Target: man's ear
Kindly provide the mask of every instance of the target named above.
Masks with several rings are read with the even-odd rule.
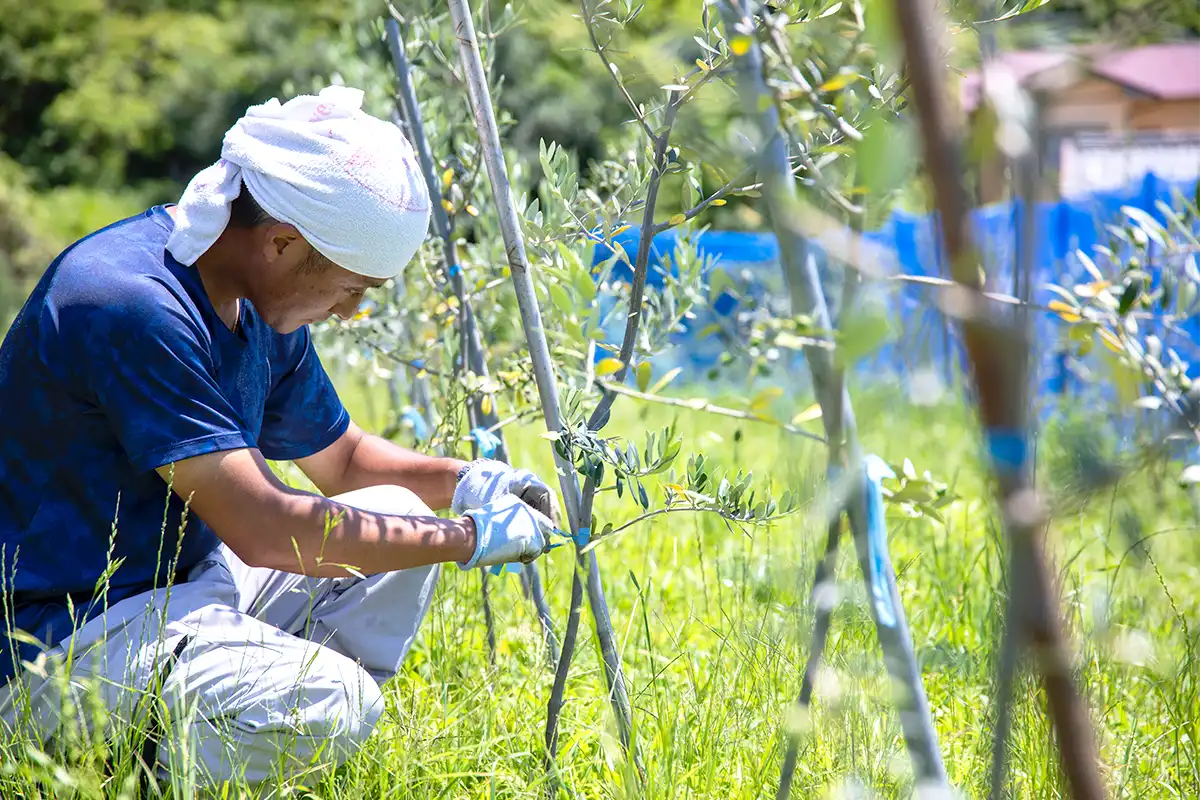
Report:
[[[290,223],[277,222],[268,226],[264,234],[262,248],[262,254],[267,263],[273,263],[287,255],[294,255],[299,252],[291,249],[301,247],[303,239],[299,231]]]

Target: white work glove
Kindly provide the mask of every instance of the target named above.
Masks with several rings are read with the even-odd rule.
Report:
[[[482,507],[508,494],[515,495],[559,526],[561,518],[553,492],[536,474],[527,470],[518,470],[498,460],[480,459],[469,464],[458,481],[452,501],[451,509],[453,513],[461,515],[470,509]]]
[[[476,547],[471,559],[466,562],[456,562],[462,570],[516,562],[530,563],[552,548],[550,537],[557,530],[551,520],[511,494],[503,494],[484,506],[467,510],[463,513],[474,521],[476,530]]]

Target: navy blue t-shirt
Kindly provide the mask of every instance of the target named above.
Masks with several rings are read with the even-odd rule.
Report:
[[[154,469],[201,453],[256,447],[270,460],[289,460],[314,454],[331,444],[347,430],[349,418],[315,352],[307,327],[283,336],[267,326],[244,299],[237,334],[220,321],[194,268],[181,265],[164,248],[174,222],[162,205],[94,233],[71,246],[49,266],[0,346],[0,536],[6,623],[51,646],[72,632],[67,596],[75,606],[76,625],[102,610],[96,585],[109,564],[119,564],[108,580],[107,604],[165,584],[173,568],[177,576],[219,544],[214,531],[190,513],[180,539],[183,503]],[[0,649],[0,682],[12,676],[16,664],[8,647]],[[19,646],[22,659],[37,654],[35,647]]]

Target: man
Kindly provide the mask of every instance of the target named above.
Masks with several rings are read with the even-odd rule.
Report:
[[[553,494],[535,475],[492,461],[463,462],[417,454],[365,433],[350,420],[316,355],[306,326],[330,315],[353,316],[366,290],[384,284],[411,260],[427,231],[430,201],[410,147],[395,126],[362,113],[360,91],[332,86],[315,95],[252,107],[225,136],[221,160],[194,177],[176,206],[157,206],[72,244],[49,268],[0,346],[0,539],[9,634],[0,667],[0,719],[47,742],[64,736],[63,705],[94,691],[114,728],[145,733],[147,767],[179,771],[192,764],[203,782],[264,781],[343,761],[371,732],[383,711],[379,685],[397,672],[427,611],[442,562],[465,569],[533,560],[551,547]],[[291,490],[272,474],[266,460],[293,460],[323,494]],[[163,704],[146,702],[160,684]]]

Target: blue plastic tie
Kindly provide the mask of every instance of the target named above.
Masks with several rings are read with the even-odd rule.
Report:
[[[1025,468],[1028,458],[1028,441],[1021,431],[1007,428],[992,428],[987,430],[985,438],[988,450],[994,466],[998,472],[1010,474],[1020,472]]]
[[[414,435],[418,441],[424,441],[428,438],[429,432],[428,424],[421,414],[415,408],[411,408],[402,413],[402,419],[406,421],[412,425]]]
[[[461,268],[459,264],[455,263],[448,266],[448,273],[450,277],[454,277],[458,275],[462,272]]]
[[[590,540],[590,527],[581,527],[574,536],[573,539],[577,547],[582,547],[587,545]]]
[[[890,584],[888,578],[891,569],[888,557],[887,535],[882,482],[883,478],[894,478],[895,474],[887,464],[876,455],[868,455],[864,460],[866,477],[867,531],[868,555],[871,573],[869,582],[879,624],[889,628],[894,627],[897,621]]]
[[[499,438],[489,430],[479,427],[471,430],[469,435],[473,439],[479,450],[480,456],[484,458],[492,458],[495,454],[501,443]]]
[[[520,573],[522,569],[522,565],[515,563],[508,563],[500,565],[493,565],[487,568],[492,575],[498,576],[505,572],[514,573]],[[546,550],[548,551],[562,546],[563,542],[553,542],[548,544]],[[554,528],[554,533],[560,536],[567,537],[568,533]]]

